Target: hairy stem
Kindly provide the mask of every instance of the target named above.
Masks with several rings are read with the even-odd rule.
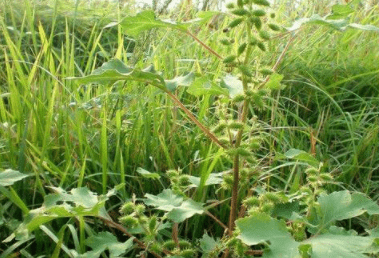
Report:
[[[222,59],[224,58],[216,52],[210,47],[203,42],[193,34],[191,32],[187,31],[186,30],[186,34],[190,36],[202,46],[208,51],[217,57],[217,58]]]
[[[195,123],[211,140],[221,147],[225,149],[226,149],[226,146],[220,142],[216,135],[215,135],[199,121],[197,119],[182,103],[176,96],[169,91],[166,91],[166,92],[171,98],[175,103],[177,105],[185,112],[189,119]]]

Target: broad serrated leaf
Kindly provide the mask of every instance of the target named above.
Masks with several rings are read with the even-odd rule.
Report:
[[[190,86],[193,81],[194,81],[195,77],[196,76],[192,73],[188,73],[187,75],[175,77],[174,79],[170,80],[165,80],[166,87],[169,91],[173,92],[174,91],[180,86]]]
[[[369,237],[353,236],[344,235],[326,234],[322,234],[302,242],[305,244],[310,244],[312,248],[311,257],[314,258],[368,258],[365,254],[372,243],[373,239]]]
[[[221,87],[222,87],[228,90],[229,94],[230,97],[233,98],[238,95],[243,94],[243,87],[241,79],[240,81],[237,77],[230,75],[228,75],[224,77],[221,82]]]
[[[375,236],[364,237],[346,233],[339,230],[333,230],[333,233],[318,234],[313,236],[308,239],[301,242],[296,242],[289,233],[286,228],[285,222],[274,219],[266,214],[256,214],[255,216],[237,220],[236,224],[240,232],[239,238],[248,245],[268,244],[268,249],[264,250],[263,258],[300,258],[304,257],[321,258],[365,258],[367,253],[377,252],[377,248],[372,246],[375,240]]]
[[[152,206],[160,210],[166,211],[170,211],[175,208],[180,206],[181,205],[183,201],[183,197],[177,195],[170,189],[166,189],[156,196],[155,195],[147,194],[144,196],[148,199],[143,200],[146,205]]]
[[[0,186],[10,186],[14,184],[14,183],[23,179],[24,178],[28,177],[28,175],[23,174],[17,171],[11,169],[7,169],[1,172],[0,173]]]
[[[204,210],[203,205],[204,204],[196,202],[191,199],[189,199],[185,201],[178,207],[173,208],[167,215],[167,218],[170,219],[176,223],[180,223],[196,214],[203,214]]]
[[[92,248],[93,250],[78,256],[78,257],[83,258],[96,258],[100,256],[104,251],[108,250],[111,257],[115,257],[113,258],[119,257],[129,249],[133,246],[133,238],[128,239],[125,243],[118,242],[117,237],[109,232],[100,232],[99,234],[89,237],[86,241],[86,245]]]
[[[218,243],[215,239],[211,237],[206,233],[204,233],[203,237],[199,240],[200,247],[203,253],[203,256],[201,257],[207,257],[207,254],[211,252],[217,247]]]
[[[204,77],[200,77],[200,78],[195,79],[195,81],[188,87],[187,92],[192,95],[196,96],[209,95],[228,95],[228,93],[227,89],[221,87],[215,83],[208,79]]]
[[[129,17],[124,18],[120,23],[122,27],[125,34],[132,36],[138,36],[141,32],[155,28],[169,28],[176,29],[182,31],[187,31],[188,24],[183,24],[177,23],[170,21],[165,21],[157,19],[153,10],[147,10],[139,13],[135,16]]]
[[[274,73],[270,76],[270,77],[268,81],[265,85],[265,88],[276,90],[277,89],[282,89],[282,87],[281,82],[284,76],[280,74]]]
[[[164,80],[160,75],[156,73],[153,66],[150,66],[142,70],[136,69],[131,68],[126,66],[123,62],[117,59],[114,59],[110,61],[105,63],[99,68],[93,71],[91,75],[86,76],[82,77],[72,77],[66,79],[75,80],[82,84],[90,83],[113,84],[117,81],[124,80],[130,80],[137,81],[145,83],[150,83],[162,89],[165,89],[165,84]]]
[[[341,191],[337,192],[334,192],[328,195],[322,195],[318,198],[318,202],[320,206],[318,213],[311,222],[314,225],[318,225],[318,229],[319,231],[329,227],[335,222],[340,220],[349,219],[360,215],[366,212],[370,215],[379,214],[379,206],[373,201],[368,198],[363,194],[357,193],[350,194],[349,191]]]
[[[45,198],[44,204],[39,208],[30,211],[25,218],[23,222],[16,231],[16,235],[25,236],[24,232],[28,231],[29,233],[35,230],[41,225],[58,218],[67,218],[81,216],[95,216],[110,219],[104,207],[106,201],[111,194],[98,196],[90,191],[85,187],[72,189],[69,193],[60,188],[50,187],[52,189],[57,193],[53,194],[49,194]]]
[[[142,177],[150,179],[160,179],[160,175],[157,173],[152,173],[144,169],[139,167],[138,169],[137,167],[137,173],[138,173],[143,176]]]
[[[309,153],[306,152],[302,150],[295,149],[291,149],[284,153],[285,158],[293,159],[299,161],[305,162],[314,167],[318,168],[320,162]]]

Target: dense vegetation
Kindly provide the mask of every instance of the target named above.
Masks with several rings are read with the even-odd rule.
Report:
[[[319,246],[329,242],[331,253],[339,252],[344,257],[377,257],[379,242],[378,218],[379,180],[379,46],[378,42],[379,6],[366,6],[357,1],[332,7],[329,1],[305,1],[297,6],[290,1],[280,1],[269,8],[264,0],[239,1],[225,13],[199,11],[187,0],[173,10],[158,8],[161,4],[154,11],[163,20],[152,19],[153,29],[134,31],[139,18],[145,21],[153,13],[129,0],[125,3],[54,1],[0,1],[0,165],[0,257],[202,257],[298,257],[326,257]],[[206,1],[205,9],[213,9],[213,1]],[[270,29],[270,42],[261,27]],[[318,18],[313,14],[329,15],[329,20]],[[179,23],[166,23],[166,17]],[[239,81],[244,89],[235,89]]]

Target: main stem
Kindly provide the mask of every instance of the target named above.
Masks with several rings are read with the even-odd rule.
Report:
[[[232,189],[231,208],[229,218],[229,235],[232,235],[235,225],[235,220],[237,219],[238,199],[239,174],[240,168],[240,162],[239,155],[235,154],[233,161],[233,184]],[[240,121],[244,124],[246,123],[248,111],[249,100],[245,99],[243,102],[242,113],[240,117]],[[243,135],[243,128],[238,131],[234,147],[236,148],[240,147]],[[244,65],[247,65],[249,62],[252,49],[249,43],[246,52],[246,57],[245,55]],[[247,42],[250,42],[252,37],[251,32],[252,28],[249,22],[246,25],[247,35],[248,37]],[[242,80],[244,93],[248,90],[248,84],[247,79],[244,74]]]

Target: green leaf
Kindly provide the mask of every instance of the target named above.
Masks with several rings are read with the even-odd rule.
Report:
[[[175,78],[171,80],[165,80],[166,87],[169,91],[173,92],[174,91],[179,87],[177,86],[190,86],[193,81],[194,81],[195,77],[194,73],[188,73],[188,74],[184,76],[180,76]]]
[[[379,32],[379,27],[377,27],[373,25],[364,25],[353,23],[352,23],[347,26],[351,28],[358,29],[368,31],[370,31]]]
[[[117,59],[114,59],[105,63],[99,68],[93,71],[91,75],[86,76],[82,77],[74,77],[66,78],[72,80],[76,80],[80,83],[86,84],[87,83],[113,84],[117,81],[122,80],[130,80],[153,84],[153,85],[159,87],[157,88],[165,89],[165,83],[163,78],[155,72],[154,67],[150,66],[143,70],[134,69],[126,66],[123,62]]]
[[[237,77],[230,75],[228,75],[224,77],[221,82],[221,87],[225,88],[228,90],[229,94],[230,97],[233,98],[238,95],[243,94],[243,87],[241,79],[240,81]]]
[[[293,159],[299,161],[305,162],[314,167],[318,168],[319,164],[319,161],[310,154],[302,150],[294,149],[290,149],[284,154],[286,158]]]
[[[190,94],[195,96],[210,95],[228,95],[228,93],[227,89],[221,87],[215,83],[205,77],[201,77],[196,79],[195,80],[189,87],[187,91]]]
[[[347,29],[348,28],[361,29],[359,30],[372,31],[379,32],[379,27],[377,27],[373,25],[363,25],[354,23],[350,23],[345,19],[327,19],[331,16],[322,17],[316,14],[317,15],[314,15],[309,18],[303,18],[296,21],[295,21],[291,27],[287,28],[288,31],[293,31],[298,29],[304,25],[307,24],[311,24],[322,25],[327,26],[336,30],[343,31]]]
[[[16,231],[16,235],[22,237],[26,236],[25,232],[31,232],[38,228],[41,225],[58,218],[67,218],[79,216],[95,216],[110,219],[104,207],[106,200],[115,192],[112,191],[106,195],[98,196],[90,191],[85,187],[72,189],[69,193],[60,188],[51,187],[56,193],[45,196],[44,204],[39,208],[30,211],[25,218],[23,222]]]
[[[276,90],[277,89],[282,89],[282,87],[281,82],[284,76],[280,74],[274,73],[271,76],[270,74],[269,81],[265,84],[265,88]]]
[[[368,258],[365,254],[372,243],[372,238],[368,237],[354,236],[341,235],[329,234],[322,234],[302,242],[311,245],[312,249],[312,253],[311,257],[315,258]]]
[[[89,237],[86,241],[86,245],[92,248],[93,250],[78,256],[81,258],[95,258],[100,257],[101,253],[107,250],[109,251],[111,257],[119,257],[123,254],[129,249],[133,246],[133,238],[128,239],[125,243],[118,242],[117,237],[109,232],[100,232],[99,234]]]
[[[203,203],[198,203],[190,199],[183,201],[183,198],[173,193],[172,189],[166,189],[161,193],[156,196],[149,194],[144,195],[148,198],[143,202],[147,205],[155,207],[160,210],[166,211],[168,212],[167,217],[177,223],[181,222],[188,218],[189,218],[196,214],[201,214],[204,212]]]
[[[207,253],[208,254],[214,250],[217,247],[218,243],[215,239],[211,237],[206,233],[204,233],[203,237],[202,237],[199,242],[201,248],[203,252],[203,256],[201,257],[207,257]]]
[[[347,18],[349,14],[353,13],[354,11],[350,5],[347,5],[337,4],[332,6],[332,14],[326,17],[329,19],[340,19]]]
[[[173,192],[171,189],[166,189],[161,193],[156,196],[149,194],[144,195],[147,199],[143,202],[147,205],[155,207],[160,210],[166,211],[170,211],[175,208],[180,206],[183,202],[183,198],[182,197],[175,194]]]
[[[299,253],[298,248],[299,243],[298,243],[292,238],[291,234],[287,231],[285,221],[279,221],[270,217],[270,216],[266,214],[261,213],[253,216],[237,220],[236,223],[237,226],[240,231],[240,235],[238,237],[244,244],[250,245],[267,244],[269,240],[270,244],[269,246],[270,250],[262,257],[275,257],[288,258],[292,258],[296,257]]]
[[[135,16],[129,17],[124,18],[120,23],[123,29],[124,33],[131,36],[138,36],[141,32],[155,28],[171,28],[179,30],[184,32],[187,31],[188,24],[182,24],[169,21],[164,21],[160,20],[155,17],[154,11],[150,10],[146,10],[139,13]]]
[[[153,179],[158,179],[158,180],[160,179],[160,175],[157,173],[152,173],[144,169],[139,167],[138,169],[137,167],[137,172],[143,176],[144,178]]]
[[[204,211],[203,204],[196,202],[191,199],[188,199],[182,203],[180,207],[173,208],[167,215],[167,217],[176,223],[180,223],[196,214],[202,214]]]
[[[10,186],[14,184],[16,182],[21,180],[26,177],[28,177],[28,175],[23,174],[17,171],[11,169],[7,169],[1,172],[0,173],[0,186]]]
[[[204,185],[206,186],[213,185],[217,185],[222,183],[223,181],[223,177],[224,173],[222,172],[220,173],[213,173],[209,174],[209,176],[206,181]],[[190,176],[189,177],[189,181],[194,185],[190,185],[192,186],[199,187],[200,185],[200,177]]]
[[[373,201],[368,198],[363,194],[357,193],[350,194],[349,191],[340,191],[338,192],[334,192],[328,195],[321,195],[318,199],[320,206],[317,216],[314,217],[314,220],[310,221],[313,225],[318,225],[318,231],[329,227],[335,222],[340,220],[349,219],[360,215],[366,212],[370,215],[379,214],[379,206]]]
[[[274,219],[266,214],[257,214],[253,216],[237,220],[236,224],[241,233],[238,238],[248,245],[268,244],[269,249],[264,250],[263,258],[301,258],[305,257],[320,258],[362,258],[367,257],[365,254],[375,252],[378,250],[374,245],[376,238],[373,236],[365,237],[357,236],[343,232],[334,230],[328,233],[319,235],[315,235],[301,242],[296,242],[289,233],[286,228],[285,222]]]

